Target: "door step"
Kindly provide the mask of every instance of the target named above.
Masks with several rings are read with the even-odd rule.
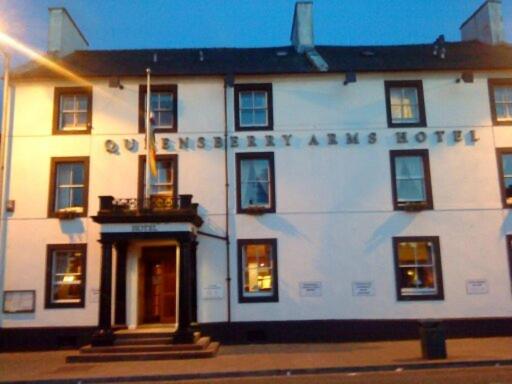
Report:
[[[216,355],[220,346],[218,342],[212,342],[210,337],[201,337],[199,333],[194,334],[195,338],[194,343],[188,344],[171,344],[172,337],[170,333],[164,338],[161,333],[151,334],[145,333],[143,338],[140,333],[133,333],[131,334],[116,334],[117,338],[113,346],[93,346],[89,345],[81,348],[77,354],[71,355],[66,357],[66,362],[71,363],[104,362],[129,361],[156,360],[185,359],[208,358]]]

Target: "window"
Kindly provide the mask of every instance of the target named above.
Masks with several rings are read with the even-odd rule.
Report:
[[[385,81],[386,104],[388,123],[388,127],[426,127],[426,119],[424,101],[422,81]]]
[[[512,78],[508,79],[488,79],[490,100],[492,120],[494,125],[512,125]]]
[[[274,182],[275,178],[274,171],[274,154],[271,152],[262,152],[258,153],[239,153],[236,155],[237,177],[237,207],[238,213],[258,213],[275,212],[275,191]]]
[[[169,209],[173,207],[174,198],[177,197],[178,161],[177,155],[158,155],[156,165],[157,172],[156,176],[150,175],[150,196],[146,196],[146,176],[145,169],[146,159],[144,155],[139,157],[139,199],[148,198],[151,202],[151,207],[156,208]]]
[[[428,150],[395,150],[390,152],[392,183],[393,201],[395,210],[408,210],[433,209],[433,204],[430,175],[429,160]]]
[[[444,300],[442,280],[442,272],[440,258],[440,246],[438,237],[394,237],[393,241],[397,290],[397,296],[398,300]]]
[[[165,133],[166,132],[177,132],[177,85],[151,85],[151,100],[150,104],[151,112],[151,119],[155,132]],[[147,88],[144,84],[139,87],[139,132],[144,134],[145,130],[146,100],[146,94]]]
[[[90,133],[92,120],[92,88],[88,87],[66,87],[62,88],[55,88],[54,95],[54,112],[53,133],[56,134]]]
[[[45,308],[68,307],[84,307],[85,299],[86,251],[86,244],[59,244],[55,245],[48,245],[47,249],[46,298]]]
[[[89,161],[88,157],[77,157],[75,158],[52,158],[51,163],[51,173],[50,194],[48,214],[49,217],[63,217],[68,216],[72,217],[79,216],[87,216],[88,186]]]
[[[272,84],[238,84],[234,86],[235,108],[235,131],[254,130],[273,130]]]
[[[277,264],[277,239],[252,239],[250,240],[238,240],[238,250],[239,302],[278,302]]]
[[[503,207],[507,208],[512,207],[512,148],[501,148],[497,150],[498,167],[499,173]]]

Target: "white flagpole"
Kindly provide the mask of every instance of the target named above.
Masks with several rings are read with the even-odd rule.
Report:
[[[150,111],[151,103],[151,98],[150,77],[151,71],[149,67],[146,70],[147,75],[146,110],[145,122],[146,128],[146,150],[145,173],[146,180],[145,189],[145,204],[147,208],[150,208],[151,178],[150,167],[150,151],[151,129],[151,123],[150,119],[151,109]]]

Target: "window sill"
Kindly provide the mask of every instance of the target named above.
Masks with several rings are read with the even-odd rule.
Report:
[[[251,215],[256,215],[256,216],[265,214],[266,213],[271,213],[275,212],[272,208],[266,207],[252,207],[248,208],[244,208],[240,210],[240,213],[243,213]]]
[[[404,203],[397,205],[396,209],[398,210],[402,210],[408,212],[417,212],[425,210],[430,210],[433,208],[430,206],[425,202],[421,202],[417,203],[413,202],[407,202],[409,203]]]
[[[54,213],[54,217],[59,219],[60,220],[72,220],[76,218],[85,216],[83,212],[67,211],[62,211],[60,212],[56,212]]]

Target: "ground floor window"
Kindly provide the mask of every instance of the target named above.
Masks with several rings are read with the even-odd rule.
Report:
[[[46,308],[65,307],[84,307],[85,287],[86,244],[57,244],[47,246],[46,296]]]
[[[239,302],[278,302],[277,268],[277,239],[251,239],[249,240],[238,240],[238,262]]]
[[[395,237],[393,239],[397,292],[397,296],[398,300],[441,300],[444,298],[442,281],[442,274],[440,258],[440,246],[438,237]]]

